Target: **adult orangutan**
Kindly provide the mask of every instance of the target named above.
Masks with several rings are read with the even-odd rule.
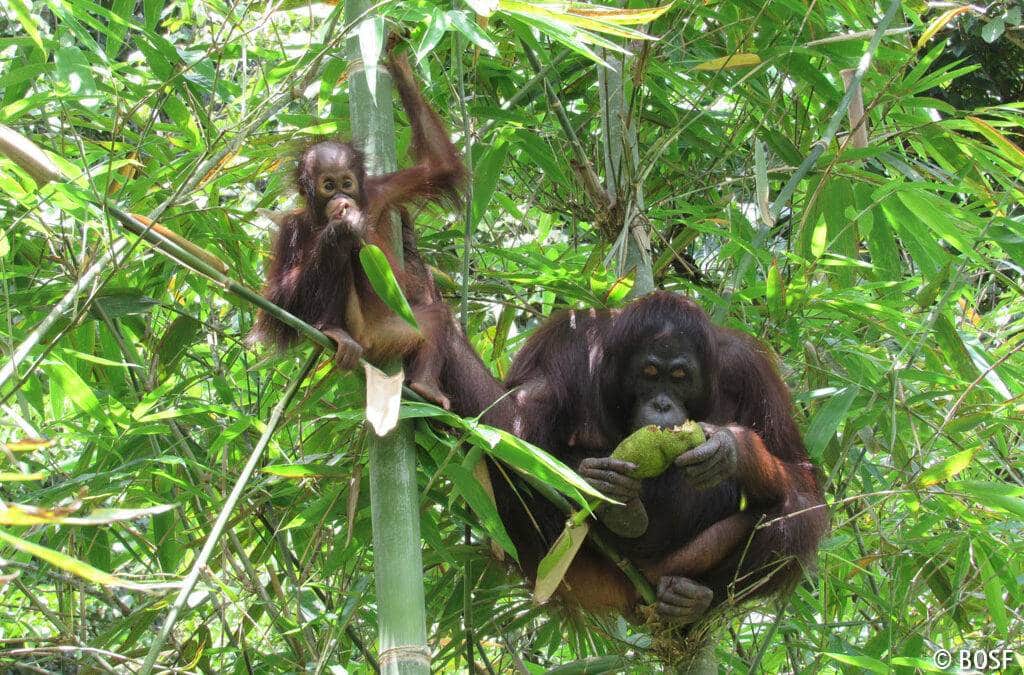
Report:
[[[604,537],[640,567],[657,589],[659,615],[686,623],[694,621],[731,594],[746,597],[768,594],[794,584],[805,566],[812,564],[818,543],[828,527],[828,516],[816,475],[792,417],[789,392],[778,375],[769,352],[747,335],[712,324],[701,308],[691,300],[665,291],[638,299],[620,311],[568,311],[555,315],[533,333],[514,361],[505,385],[512,393],[511,419],[503,422],[512,432],[559,457],[602,493],[630,505],[605,509],[603,519],[615,524],[612,529],[600,524]],[[495,479],[499,507],[528,576],[535,576],[537,563],[563,527],[564,516],[524,487]],[[707,442],[681,455],[663,475],[641,481],[630,476],[633,464],[608,457],[624,438],[643,425],[671,427],[691,419],[703,423]],[[591,610],[612,609],[630,615],[637,601],[635,590],[615,566],[585,546],[565,577],[563,596]],[[621,528],[623,513],[640,522]]]

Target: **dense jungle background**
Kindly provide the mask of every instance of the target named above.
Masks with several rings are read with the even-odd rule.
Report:
[[[471,167],[471,195],[461,213],[429,207],[415,213],[422,252],[480,355],[499,378],[531,330],[558,308],[621,306],[633,290],[653,286],[691,295],[720,323],[756,335],[778,353],[810,454],[821,470],[833,521],[816,570],[786,601],[763,601],[728,622],[715,649],[722,668],[743,672],[910,672],[932,670],[937,649],[1014,650],[1024,660],[1024,354],[1024,36],[1021,3],[681,0],[669,6],[413,0],[382,3],[371,25],[334,4],[153,0],[2,0],[0,7],[0,122],[42,147],[66,179],[51,182],[0,156],[0,649],[0,667],[15,672],[137,672],[249,456],[263,450],[164,645],[158,663],[190,672],[369,672],[378,639],[362,377],[321,367],[302,380],[312,342],[279,356],[245,343],[256,309],[232,289],[260,287],[274,223],[259,212],[294,206],[294,155],[313,138],[351,135],[349,87],[355,49],[368,53],[387,31],[403,31],[427,99],[440,112]],[[521,580],[494,557],[489,541],[500,529],[459,442],[490,450],[474,420],[427,423],[437,410],[409,403],[415,422],[428,633],[435,671],[465,672],[468,635],[478,672],[651,672],[661,668],[648,635],[620,619],[535,606]],[[112,207],[157,221],[212,256],[213,278],[125,230]],[[408,163],[409,126],[395,102],[398,161]],[[279,424],[272,413],[291,384],[300,387]],[[862,62],[866,71],[847,113],[847,83]],[[527,472],[540,461],[527,452],[518,459]]]

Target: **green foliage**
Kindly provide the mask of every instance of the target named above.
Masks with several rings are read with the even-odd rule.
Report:
[[[909,672],[929,666],[934,650],[1024,648],[1024,479],[1020,466],[1024,413],[1024,214],[1020,18],[1009,2],[956,14],[918,49],[917,40],[941,13],[910,2],[884,39],[862,85],[870,140],[864,149],[831,142],[775,221],[765,211],[818,140],[845,91],[841,72],[856,67],[881,15],[873,3],[681,2],[642,28],[659,41],[623,40],[600,16],[544,14],[530,4],[488,2],[452,3],[385,2],[387,25],[407,27],[427,96],[473,157],[468,336],[499,376],[528,333],[555,308],[620,305],[632,281],[617,278],[606,219],[580,180],[580,162],[523,53],[524,41],[539,53],[553,92],[595,172],[606,181],[596,67],[606,45],[635,52],[623,72],[638,154],[625,153],[617,193],[643,195],[657,286],[693,295],[724,324],[758,336],[779,353],[797,417],[831,503],[833,530],[821,549],[817,572],[781,607],[769,601],[732,621],[716,650],[725,668],[766,672]],[[41,145],[73,183],[41,185],[12,162],[0,157],[0,390],[0,500],[14,509],[0,531],[0,636],[25,641],[26,652],[0,643],[0,663],[59,671],[65,658],[102,671],[136,667],[168,610],[165,584],[185,576],[305,349],[274,358],[244,342],[255,312],[249,304],[130,235],[100,206],[104,199],[167,227],[216,257],[240,285],[260,287],[271,231],[257,210],[289,207],[292,152],[312,135],[349,132],[343,23],[333,5],[220,3],[9,0],[0,13],[0,121]],[[303,386],[244,493],[160,660],[201,671],[365,670],[377,633],[360,381],[325,367]],[[585,486],[561,465],[471,420],[441,416],[442,425],[417,422],[427,613],[436,670],[465,668],[464,583],[471,585],[473,636],[496,672],[564,666],[567,672],[656,668],[648,636],[621,620],[534,607],[520,581],[492,557],[488,539],[514,553],[460,442],[466,440],[584,501]],[[429,207],[417,215],[421,252],[442,279],[461,281],[465,217]],[[408,123],[399,115],[399,158],[407,157]],[[456,98],[455,59],[461,59],[466,99]],[[436,410],[409,404],[405,416],[430,418]],[[456,306],[459,284],[442,284]]]
[[[359,256],[360,262],[373,289],[389,308],[406,321],[409,325],[418,330],[419,326],[411,308],[401,289],[384,252],[378,247],[372,244],[367,244],[360,249]]]

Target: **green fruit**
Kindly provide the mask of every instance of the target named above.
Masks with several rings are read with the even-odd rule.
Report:
[[[703,431],[697,422],[689,421],[672,429],[661,429],[654,425],[650,425],[640,428],[620,443],[611,456],[616,459],[620,459],[634,463],[638,467],[631,473],[634,478],[649,478],[657,476],[664,472],[679,455],[702,444],[705,440]]]

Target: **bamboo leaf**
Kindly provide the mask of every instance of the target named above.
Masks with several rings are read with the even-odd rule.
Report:
[[[446,414],[439,416],[440,421],[466,430],[469,434],[469,440],[483,448],[489,454],[511,466],[543,481],[569,497],[583,507],[589,506],[585,495],[603,501],[609,501],[562,462],[547,452],[523,440],[504,430],[489,426],[473,420],[460,418],[454,415]],[[420,404],[406,403],[403,407],[403,417],[438,416],[437,407]]]
[[[30,452],[50,447],[55,444],[52,439],[27,438],[8,441],[2,445],[7,450],[11,452]]]
[[[186,315],[179,315],[169,325],[162,336],[154,351],[161,369],[166,372],[174,368],[176,363],[193,343],[202,326],[196,319]]]
[[[31,13],[31,6],[23,0],[10,0],[10,6],[13,11],[15,17],[27,34],[41,51],[45,54],[47,51],[35,20]]]
[[[623,20],[628,17],[620,12],[610,14],[615,20],[607,20],[604,14],[588,12],[584,13],[571,10],[569,6],[558,3],[530,3],[517,0],[501,0],[500,6],[503,11],[529,17],[546,22],[557,22],[564,25],[574,26],[588,32],[603,33],[633,40],[652,40],[656,39],[640,31],[623,27],[631,23],[646,23]]]
[[[766,282],[766,299],[770,314],[775,321],[779,322],[783,320],[785,315],[785,289],[777,263],[774,259],[768,271]]]
[[[982,119],[974,116],[967,116],[967,119],[972,122],[979,132],[983,135],[999,149],[1001,150],[1004,157],[1018,168],[1024,168],[1024,151],[1017,145],[989,123]]]
[[[23,473],[18,472],[0,472],[0,482],[23,482],[44,480],[48,474],[44,472]],[[0,511],[0,521],[3,517],[3,513]]]
[[[490,55],[494,55],[498,53],[498,48],[483,29],[474,21],[470,19],[466,12],[459,10],[453,10],[448,12],[448,17],[451,25],[455,27],[458,31],[472,43]]]
[[[831,652],[824,652],[825,655],[841,663],[858,667],[873,673],[878,673],[881,675],[887,675],[890,671],[889,667],[881,661],[872,657],[865,655],[842,654]]]
[[[146,590],[146,586],[123,579],[98,569],[84,562],[52,549],[41,546],[15,536],[0,529],[0,540],[18,550],[36,557],[62,570],[91,582],[106,586],[119,587],[137,590]]]
[[[488,535],[500,545],[502,549],[518,561],[518,553],[514,544],[507,532],[493,500],[471,471],[458,464],[450,463],[444,469],[445,473],[452,481],[459,493],[478,517]]]
[[[91,387],[67,364],[62,361],[51,361],[50,365],[45,368],[47,372],[53,380],[54,385],[74,403],[76,407],[93,419],[101,423],[110,433],[116,433],[116,426],[113,420],[108,414],[108,406],[102,405]]]
[[[859,392],[857,387],[845,387],[834,394],[816,413],[804,437],[808,452],[813,459],[820,459],[828,442],[832,440],[839,426],[846,417],[848,412]]]
[[[372,244],[366,244],[360,250],[359,257],[361,265],[366,274],[373,289],[389,308],[401,317],[412,327],[419,330],[418,324],[412,310],[399,285],[387,257],[380,248]]]
[[[630,657],[610,655],[608,656],[594,656],[580,659],[554,667],[544,671],[544,675],[590,675],[628,672],[635,667],[635,660]]]
[[[979,564],[979,569],[982,579],[982,585],[987,605],[999,635],[1005,639],[1007,635],[1009,620],[1006,609],[1006,603],[1003,586],[999,576],[995,571],[983,548],[981,545],[973,547],[973,552]]]
[[[971,10],[970,5],[965,5],[948,10],[935,18],[921,35],[916,44],[916,49],[921,49],[926,43],[955,18]]]
[[[1004,483],[977,481],[952,481],[945,487],[949,491],[961,491],[976,498],[984,506],[1011,514],[1024,520],[1024,487]]]
[[[596,18],[608,23],[617,23],[625,25],[639,25],[653,22],[673,7],[673,3],[653,7],[629,9],[578,2],[567,2],[568,11],[574,14]]]
[[[774,219],[771,213],[771,206],[767,173],[767,163],[764,144],[760,139],[755,139],[754,150],[755,188],[759,219],[765,227],[774,227]]]
[[[19,526],[44,525],[48,524],[84,526],[109,524],[114,522],[134,520],[166,512],[174,508],[174,505],[161,505],[147,508],[129,509],[103,508],[94,510],[88,514],[79,516],[71,515],[75,510],[67,508],[47,509],[49,508],[18,504],[5,504],[0,510],[0,525]]]
[[[942,672],[944,670],[936,666],[933,659],[929,659],[917,657],[910,657],[900,656],[891,658],[891,663],[896,666],[905,666],[923,672]]]
[[[502,142],[487,149],[480,161],[474,163],[474,177],[472,219],[472,223],[474,227],[478,224],[489,204],[493,195],[510,149],[510,144]]]
[[[422,61],[437,45],[451,24],[448,14],[435,8],[431,8],[430,13],[430,19],[427,27],[415,51],[415,57],[417,62]]]
[[[379,66],[379,58],[383,44],[384,23],[382,18],[378,16],[369,16],[361,21],[358,27],[358,43],[368,88],[371,99],[375,99],[378,79],[377,74]]]
[[[962,471],[969,465],[975,454],[975,450],[965,450],[954,455],[922,472],[917,481],[918,487],[929,487],[948,480]]]
[[[306,464],[289,464],[268,466],[261,469],[264,473],[285,478],[297,479],[317,477],[347,479],[351,473],[351,468],[333,466],[322,464],[308,463]]]
[[[701,71],[714,71],[747,68],[761,64],[761,59],[757,54],[749,53],[737,53],[731,55],[706,61],[694,66],[694,70]]]
[[[534,590],[534,601],[540,605],[545,604],[556,591],[584,541],[590,529],[589,522],[585,521],[577,524],[568,524],[553,544],[548,552],[540,562],[537,569],[537,578]]]

